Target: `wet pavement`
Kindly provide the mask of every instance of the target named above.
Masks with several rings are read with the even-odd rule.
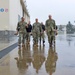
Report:
[[[4,38],[6,37],[2,38],[4,37],[0,38],[0,51],[1,51],[6,48],[12,45],[17,42],[18,37],[10,38]]]
[[[25,47],[23,47],[19,48],[18,46],[15,48],[5,56],[4,57],[0,59],[0,75],[75,75],[75,37],[71,36],[73,37],[69,36],[63,35],[58,35],[56,38],[56,46],[54,47],[49,47],[49,45],[47,41],[47,37],[46,39],[45,46],[42,46],[42,43],[41,46],[35,47],[33,47],[32,38],[30,44],[31,45],[26,44]]]

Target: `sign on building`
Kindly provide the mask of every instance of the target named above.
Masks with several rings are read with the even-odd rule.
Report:
[[[0,12],[8,12],[8,8],[0,8]]]

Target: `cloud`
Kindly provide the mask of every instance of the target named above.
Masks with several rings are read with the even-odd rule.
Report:
[[[54,17],[52,18],[56,20],[56,24],[66,24],[69,20],[73,22],[75,17],[74,18],[75,14],[75,9],[74,11],[75,4],[75,0],[27,0],[27,6],[29,7],[26,7],[30,10],[29,11],[31,17],[31,21],[34,22],[34,20],[37,16],[39,19],[39,21],[44,21],[45,23],[45,21],[48,17],[49,13],[50,14]]]

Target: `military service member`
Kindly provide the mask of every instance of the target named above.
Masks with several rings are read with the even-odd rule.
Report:
[[[40,29],[42,33],[42,30],[41,23],[39,23],[37,18],[36,17],[35,22],[32,27],[32,31],[33,39],[33,45],[39,46],[38,45],[38,40],[40,36]]]
[[[43,22],[41,22],[41,27],[42,25],[43,32],[41,36],[42,38],[43,44],[44,46],[45,40],[45,36],[44,34],[45,30],[45,24],[44,26]]]
[[[27,26],[27,22],[26,24],[25,19],[26,18],[22,17],[20,22],[18,22],[17,27],[17,31],[16,35],[19,34],[18,45],[20,46],[22,42],[22,46],[26,45],[25,44],[25,40],[27,32],[26,30]]]
[[[53,42],[54,40],[55,42],[55,32],[57,32],[56,27],[55,20],[53,20],[51,15],[49,15],[49,19],[47,20],[46,21],[45,28],[46,26],[46,31],[48,38],[49,46],[52,46]]]

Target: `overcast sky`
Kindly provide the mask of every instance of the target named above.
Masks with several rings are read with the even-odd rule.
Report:
[[[69,20],[70,21],[71,21],[72,24],[75,24],[74,22],[75,18],[75,0],[26,0],[27,8],[29,12],[30,15],[31,25],[34,21],[35,23],[35,18],[38,18],[39,20],[39,22],[44,22],[44,24],[47,19],[48,19],[48,15],[51,14],[53,19],[55,20],[57,25],[63,24],[67,24]]]

